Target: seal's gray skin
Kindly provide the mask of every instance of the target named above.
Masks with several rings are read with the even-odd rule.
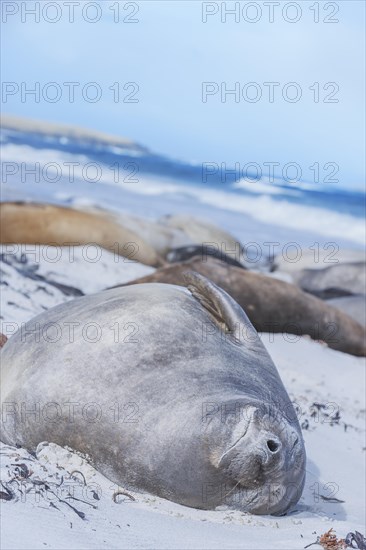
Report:
[[[296,276],[300,271],[309,270],[319,270],[336,265],[365,262],[365,252],[361,250],[353,250],[341,248],[337,249],[335,243],[330,243],[314,251],[314,247],[310,248],[303,248],[296,261],[290,263],[287,257],[283,253],[274,257],[273,266],[273,270],[277,270]]]
[[[365,328],[366,326],[366,295],[355,295],[353,296],[348,296],[330,299],[327,303],[336,308],[342,311],[352,318]]]
[[[151,274],[130,282],[126,284],[149,283],[156,282],[180,285],[184,285],[184,271],[193,270],[209,278],[224,290],[245,309],[256,330],[263,332],[283,332],[301,335],[306,334],[314,339],[326,342],[331,348],[358,356],[366,356],[365,328],[346,314],[325,302],[299,289],[296,285],[287,283],[265,275],[238,268],[211,257],[203,261],[201,257],[195,257],[188,261],[175,264],[157,270]]]
[[[319,297],[325,299],[330,299],[349,295],[366,294],[366,266],[365,262],[358,262],[356,263],[343,263],[330,266],[323,269],[305,269],[301,271],[294,276],[295,281],[302,289]]]
[[[305,452],[300,428],[292,405],[274,364],[240,306],[220,288],[198,274],[191,273],[186,276],[187,288],[162,284],[147,284],[119,288],[80,298],[58,306],[36,317],[10,339],[2,350],[1,364],[2,398],[2,433],[6,443],[34,450],[39,443],[45,440],[69,446],[90,456],[95,466],[115,483],[136,488],[191,507],[210,509],[225,504],[258,514],[284,514],[299,498],[303,489],[305,470]],[[99,332],[93,332],[91,323],[98,324]]]

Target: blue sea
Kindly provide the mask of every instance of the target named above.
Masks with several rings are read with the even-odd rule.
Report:
[[[62,205],[94,206],[156,219],[167,214],[184,213],[204,218],[230,231],[245,244],[251,242],[260,243],[275,242],[282,246],[291,241],[310,248],[315,243],[325,247],[330,241],[343,248],[359,249],[365,246],[365,194],[357,191],[347,191],[328,185],[305,182],[288,183],[277,176],[274,181],[248,173],[244,179],[228,169],[225,173],[216,165],[207,170],[200,164],[187,163],[155,154],[146,148],[135,144],[112,145],[75,137],[12,130],[4,128],[1,135],[2,155],[1,200],[28,200],[50,202]]]

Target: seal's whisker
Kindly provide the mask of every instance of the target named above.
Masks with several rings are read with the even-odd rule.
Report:
[[[235,485],[224,497],[224,499],[228,497],[236,488],[239,484],[240,486],[240,484],[242,480],[239,480]]]

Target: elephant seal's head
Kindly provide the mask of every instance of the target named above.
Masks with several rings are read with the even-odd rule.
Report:
[[[238,398],[223,403],[228,410],[239,405],[240,413],[238,418],[229,417],[223,421],[213,421],[208,429],[211,433],[210,442],[210,461],[214,468],[213,477],[221,483],[212,483],[213,494],[211,500],[212,505],[218,501],[255,514],[265,514],[282,515],[299,500],[304,486],[306,457],[303,439],[294,408],[280,379],[276,368],[244,311],[240,307],[230,296],[211,282],[196,273],[185,274],[191,292],[209,312],[212,318],[231,339],[229,346],[237,345],[238,353],[232,353],[225,347],[225,361],[229,361],[238,381],[235,391]],[[211,497],[206,493],[205,497],[207,505]]]
[[[226,485],[227,491],[224,500],[227,504],[235,506],[255,514],[265,514],[280,515],[284,513],[299,500],[304,486],[306,457],[302,436],[296,426],[286,418],[273,413],[273,409],[269,412],[254,406],[247,407],[245,417],[232,432],[231,444],[219,458],[217,466],[228,481]]]

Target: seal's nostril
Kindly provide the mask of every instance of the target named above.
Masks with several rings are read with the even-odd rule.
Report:
[[[278,450],[279,446],[279,443],[276,441],[272,440],[268,440],[267,442],[267,446],[269,450],[273,453],[274,453]]]

